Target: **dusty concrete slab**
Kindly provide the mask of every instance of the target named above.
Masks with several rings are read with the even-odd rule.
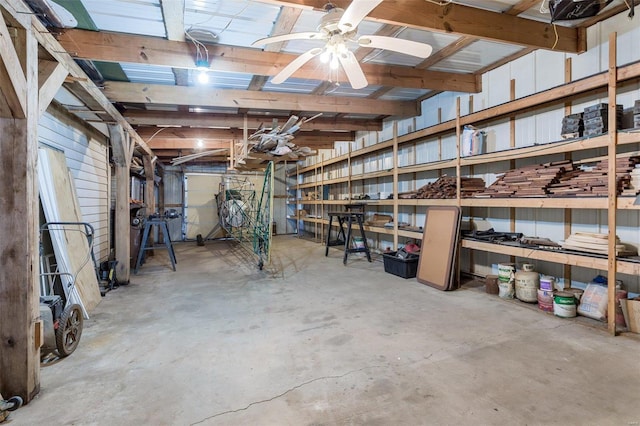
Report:
[[[483,424],[639,424],[640,366],[640,340],[635,336],[612,337],[602,330],[506,302],[471,287],[447,293],[384,273],[380,260],[369,264],[364,258],[350,255],[348,267],[342,265],[342,252],[333,248],[327,258],[322,245],[288,236],[277,236],[272,270],[258,271],[254,260],[230,242],[176,244],[177,272],[172,271],[165,252],[160,251],[143,266],[130,284],[109,293],[87,321],[79,349],[65,360],[42,369],[42,391],[32,403],[11,414],[12,425],[184,425]]]

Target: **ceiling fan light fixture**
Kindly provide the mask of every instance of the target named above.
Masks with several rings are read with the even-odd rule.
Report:
[[[319,56],[321,62],[325,64],[329,62],[332,56],[331,52],[327,49],[325,49]]]
[[[330,69],[335,70],[337,70],[339,67],[339,62],[338,58],[336,54],[332,54],[331,57],[330,65]]]

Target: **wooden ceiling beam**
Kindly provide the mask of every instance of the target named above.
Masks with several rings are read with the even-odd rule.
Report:
[[[160,0],[165,29],[168,40],[185,41],[185,33],[184,16],[185,0]]]
[[[464,36],[459,38],[455,42],[451,43],[433,54],[417,65],[416,64],[416,68],[422,69],[426,69],[436,64],[442,60],[453,55],[471,44],[479,39],[471,37]]]
[[[145,140],[153,147],[155,140],[177,140],[188,139],[193,140],[202,139],[203,141],[213,139],[220,139],[227,140],[243,138],[243,129],[225,129],[203,128],[183,128],[168,127],[159,129],[156,127],[140,127],[136,129],[139,136]],[[355,135],[354,132],[309,131],[301,131],[295,134],[294,144],[298,138],[309,137],[331,137],[336,140],[352,140]]]
[[[524,12],[541,3],[541,0],[521,0],[506,11],[504,13],[509,15],[516,16]]]
[[[125,102],[159,104],[190,105],[195,106],[212,107],[248,108],[257,109],[290,111],[294,110],[320,112],[335,113],[347,112],[355,114],[369,114],[373,113],[401,117],[407,117],[419,115],[419,105],[412,101],[382,101],[351,97],[335,97],[267,92],[256,92],[241,90],[225,90],[201,87],[185,87],[136,83],[106,82],[104,86],[104,95],[114,102]]]
[[[586,44],[579,35],[579,29],[557,26],[558,40],[556,45],[553,26],[548,23],[522,18],[516,16],[453,3],[443,6],[422,0],[385,0],[369,13],[367,19],[385,24],[400,25],[422,30],[444,32],[481,38],[503,43],[516,44],[537,49],[552,49],[565,52],[580,53],[586,51]],[[322,9],[327,0],[267,0],[267,2],[284,6]]]
[[[133,110],[122,113],[126,120],[132,125],[145,126],[170,126],[203,127],[234,128],[242,129],[244,125],[244,119],[243,115],[229,114],[195,113],[182,113],[159,111],[144,111]],[[327,118],[321,116],[303,124],[302,130],[352,131],[377,131],[382,130],[382,121]],[[261,116],[247,115],[247,125],[249,129],[256,129],[261,125],[270,126],[274,119],[280,123],[286,122],[289,117],[284,115],[276,116],[267,115]]]
[[[68,30],[59,36],[59,41],[72,57],[81,59],[156,65],[178,68],[195,68],[194,55],[188,43],[167,40],[155,37],[141,36],[115,33],[80,30]],[[481,89],[481,85],[474,75],[421,70],[410,67],[369,64],[364,63],[362,67],[370,84],[374,85],[478,93]],[[274,76],[299,55],[264,51],[256,49],[218,45],[212,45],[208,47],[212,72],[219,71]],[[295,72],[294,77],[318,80],[326,80],[327,74],[326,70],[318,66],[318,62],[312,61]],[[341,71],[336,78],[341,83],[348,82],[345,74]]]

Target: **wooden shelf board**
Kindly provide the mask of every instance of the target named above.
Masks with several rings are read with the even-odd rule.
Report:
[[[448,206],[457,205],[457,199],[400,199],[398,201],[398,205],[407,206]]]
[[[598,258],[587,255],[534,249],[530,248],[516,247],[462,239],[462,247],[470,249],[524,258],[582,267],[606,271],[608,268],[608,260],[605,258]],[[636,275],[640,272],[640,263],[629,262],[622,260],[617,260],[617,267],[618,272],[627,274]]]

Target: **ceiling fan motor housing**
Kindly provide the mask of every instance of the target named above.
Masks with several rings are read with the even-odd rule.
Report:
[[[318,31],[323,31],[329,34],[337,33],[341,32],[339,31],[338,24],[344,13],[344,9],[340,8],[334,7],[327,9],[328,4],[325,8],[328,12],[322,16],[320,23],[317,27]]]

